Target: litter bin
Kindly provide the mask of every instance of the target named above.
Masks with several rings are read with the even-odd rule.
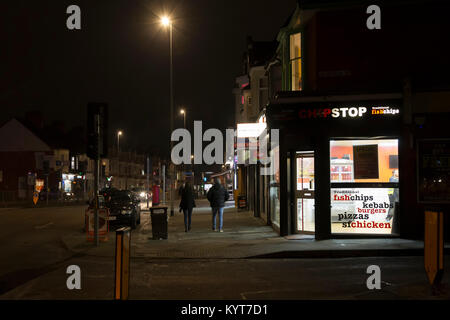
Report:
[[[168,237],[168,218],[167,211],[168,207],[151,207],[150,209],[151,217],[153,240],[163,239],[167,239]]]

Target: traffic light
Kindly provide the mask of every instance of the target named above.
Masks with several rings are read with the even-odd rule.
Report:
[[[107,137],[108,139],[108,108],[107,104],[103,103],[89,103],[87,110],[87,148],[86,152],[89,158],[96,160],[103,157],[103,158],[107,157],[108,142]]]
[[[85,175],[86,171],[86,167],[87,167],[86,161],[80,161],[78,166],[79,174],[80,176]]]

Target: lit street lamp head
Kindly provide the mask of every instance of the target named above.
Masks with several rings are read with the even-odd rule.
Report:
[[[180,114],[184,114],[185,113],[184,109],[181,109],[180,112]]]
[[[165,16],[161,18],[161,22],[163,26],[169,26],[171,22],[169,18],[170,17]]]
[[[119,136],[122,135],[122,131],[118,131],[118,134]]]

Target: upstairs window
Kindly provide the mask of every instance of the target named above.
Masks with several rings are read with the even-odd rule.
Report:
[[[302,90],[302,66],[301,43],[301,33],[296,33],[291,35],[290,36],[290,65],[291,87],[292,91]]]

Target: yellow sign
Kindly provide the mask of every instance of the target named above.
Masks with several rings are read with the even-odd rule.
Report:
[[[443,235],[443,213],[441,212],[425,211],[425,224],[424,247],[424,258],[425,268],[430,284],[434,284],[439,283],[443,273],[444,268],[443,263],[443,251],[444,246]]]
[[[39,198],[39,192],[34,192],[33,195],[33,201],[35,205],[36,205]]]
[[[42,190],[44,187],[44,180],[42,179],[36,179],[35,182],[36,180],[35,190],[38,192],[42,191]]]

